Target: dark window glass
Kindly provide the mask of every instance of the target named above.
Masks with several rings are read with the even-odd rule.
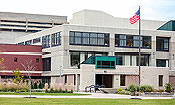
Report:
[[[15,56],[14,61],[14,62],[18,62],[16,61],[18,60]]]
[[[76,74],[74,74],[74,85],[76,85]]]
[[[33,39],[33,44],[38,43],[40,42],[41,38],[37,38]]]
[[[25,45],[31,45],[32,44],[32,40],[27,40],[29,41],[25,41]]]
[[[51,37],[52,41],[51,39],[51,45],[52,47],[61,45],[61,41],[60,32],[58,32],[51,35]]]
[[[51,58],[44,58],[43,60],[42,58],[43,66],[43,71],[51,71]]]
[[[100,33],[84,32],[70,32],[69,39],[69,43],[72,45],[87,45],[102,46],[109,46],[109,34],[104,33]]]
[[[169,51],[169,38],[157,37],[156,40],[156,50],[159,51]]]
[[[137,35],[138,36],[134,35],[124,35],[120,34],[122,35],[116,34],[115,37],[115,46],[118,47],[116,46],[121,47],[129,47],[133,48],[131,47],[138,48],[139,46],[139,36]],[[151,48],[151,37],[149,36],[141,36],[140,39],[141,43],[140,41],[140,47],[143,48]]]
[[[43,36],[42,39],[42,48],[49,48],[50,46],[50,35],[46,35],[48,36]]]
[[[120,86],[125,86],[125,75],[120,75]]]
[[[141,66],[149,66],[149,55],[141,55],[140,60],[141,58],[140,65]],[[137,66],[139,66],[139,56],[137,56]]]
[[[65,84],[67,84],[67,75],[65,75]]]
[[[40,62],[39,61],[39,58],[36,58],[36,63]]]
[[[20,42],[20,43],[17,44],[19,45],[24,45],[24,42]]]
[[[162,87],[163,85],[163,75],[159,75],[159,87]]]
[[[157,59],[156,62],[156,66],[159,67],[168,67],[169,65],[169,61],[165,59]]]
[[[78,65],[80,62],[80,53],[78,52],[72,52],[70,53],[71,59],[71,66],[78,66]]]

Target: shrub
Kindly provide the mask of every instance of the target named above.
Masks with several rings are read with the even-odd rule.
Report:
[[[143,92],[151,92],[152,90],[152,86],[148,85],[143,85],[140,87],[140,91]]]
[[[121,90],[123,91],[119,91],[118,94],[121,94],[130,95],[130,92],[129,91]]]
[[[40,81],[39,85],[39,89],[43,89],[42,83]]]
[[[60,93],[64,92],[63,91],[60,87],[59,92]]]
[[[118,88],[116,92],[116,93],[120,93],[118,92],[123,91],[123,89],[122,88]]]
[[[31,81],[31,89],[34,89],[34,87]]]
[[[34,85],[34,89],[35,89],[39,88],[37,86],[37,82],[35,82]]]
[[[17,84],[8,82],[9,83],[4,82],[2,83],[1,81],[0,86],[0,91],[6,92],[10,91],[11,92],[16,92],[18,88],[18,91],[22,91],[20,92],[25,91],[26,93],[29,89],[29,85],[28,87],[26,84],[20,84],[18,87]]]
[[[166,90],[162,89],[157,90],[160,92],[164,92]]]
[[[48,88],[47,90],[46,88],[45,93],[49,93]]]
[[[73,89],[71,89],[70,93],[73,93]]]
[[[139,90],[139,86],[135,84],[130,84],[132,85],[129,85],[127,89],[129,89],[127,90],[131,92],[138,91]]]
[[[59,93],[58,89],[55,89],[54,93]]]
[[[49,92],[52,93],[54,93],[55,92],[53,88],[51,88]]]
[[[153,89],[152,92],[159,92],[159,90],[157,89]]]
[[[168,84],[165,84],[165,91],[167,92],[171,92],[172,90],[172,85],[170,83],[166,83]]]

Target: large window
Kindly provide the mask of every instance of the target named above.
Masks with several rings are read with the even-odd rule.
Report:
[[[81,63],[87,59],[91,56],[107,56],[107,53],[105,52],[84,52],[74,51],[70,51],[70,59],[71,61],[70,62],[71,66],[77,66]]]
[[[161,37],[156,37],[156,50],[159,51],[169,51],[169,38]]]
[[[51,37],[52,41],[51,39],[51,45],[52,47],[61,45],[61,43],[60,32],[58,32],[51,35]]]
[[[43,36],[42,39],[42,48],[49,48],[50,46],[50,35],[46,35],[48,36]]]
[[[134,54],[132,55],[126,54],[128,55],[122,54],[116,54],[116,58],[117,56],[119,60],[119,63],[117,65],[132,66],[138,66],[139,64],[139,56]],[[149,55],[141,55],[141,60],[140,65],[143,66],[149,66]]]
[[[169,67],[169,60],[165,59],[156,59],[156,66],[159,67]]]
[[[85,45],[100,46],[109,46],[109,34],[107,33],[102,33],[86,32],[70,32],[69,39],[70,46],[71,45]]]
[[[139,36],[137,35],[128,35],[120,34],[116,34],[115,37],[115,46],[118,47],[127,47],[131,48],[129,47],[134,48],[138,48],[139,46]],[[151,48],[151,36],[141,36],[140,38],[141,42],[140,47],[143,48]]]

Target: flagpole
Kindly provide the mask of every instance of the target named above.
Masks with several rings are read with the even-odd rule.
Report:
[[[140,19],[141,21],[140,17],[140,13],[141,15],[140,10],[140,5],[139,8],[139,88],[140,88],[141,83],[140,72],[141,74],[140,70],[141,72],[141,64],[140,66],[141,60],[141,23]],[[141,90],[139,89],[139,91]]]

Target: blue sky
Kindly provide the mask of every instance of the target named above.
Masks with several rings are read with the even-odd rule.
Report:
[[[1,4],[0,9],[1,12],[13,12],[26,13],[39,14],[58,15],[68,16],[68,20],[72,18],[72,13],[85,9],[100,10],[112,15],[115,17],[130,18],[137,10],[140,4],[141,8],[141,18],[143,19],[156,20],[163,20],[167,21],[169,20],[173,20],[175,15],[175,0],[1,0]]]

